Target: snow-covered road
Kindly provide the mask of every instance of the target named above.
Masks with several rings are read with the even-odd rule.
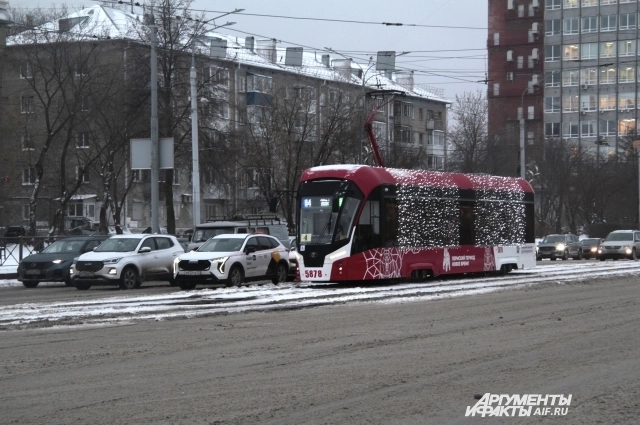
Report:
[[[539,266],[532,270],[516,271],[505,277],[479,277],[455,279],[432,280],[421,283],[403,283],[387,285],[363,286],[301,283],[275,286],[271,284],[255,285],[239,288],[204,289],[190,291],[178,291],[154,295],[118,292],[116,296],[101,296],[87,300],[64,302],[43,302],[0,306],[0,329],[21,327],[29,324],[39,326],[74,325],[97,325],[144,320],[159,320],[251,311],[262,311],[282,309],[295,309],[347,303],[385,303],[427,301],[450,297],[467,296],[546,283],[556,283],[561,284],[595,278],[605,279],[640,274],[640,262],[624,261],[612,262],[577,261],[551,263]],[[0,286],[13,286],[20,283],[15,281],[0,281]]]

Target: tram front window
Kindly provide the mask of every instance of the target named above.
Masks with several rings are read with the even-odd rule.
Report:
[[[337,240],[347,239],[353,226],[353,221],[359,202],[357,199],[347,198],[338,201],[339,211],[332,211],[333,199],[331,196],[311,196],[302,198],[300,212],[300,240],[301,244],[330,244],[334,239]]]

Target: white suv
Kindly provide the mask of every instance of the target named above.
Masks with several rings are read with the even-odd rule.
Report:
[[[207,241],[197,250],[180,255],[174,262],[174,279],[181,289],[187,290],[192,289],[198,284],[211,284],[223,282],[228,286],[240,286],[244,281],[271,279],[274,284],[286,282],[289,270],[289,252],[276,237],[265,235],[241,234],[222,234],[214,237]]]
[[[175,258],[184,253],[184,249],[174,236],[165,235],[133,234],[113,235],[92,252],[86,253],[77,258],[70,270],[71,283],[79,290],[87,290],[93,285],[117,285],[122,289],[133,289],[139,287],[144,280],[168,280],[172,286],[175,285],[172,272],[172,265]]]

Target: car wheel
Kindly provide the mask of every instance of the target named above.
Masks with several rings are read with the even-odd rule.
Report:
[[[119,285],[120,289],[124,290],[133,289],[137,288],[139,285],[138,280],[139,280],[137,271],[132,267],[126,267],[122,272]]]
[[[566,261],[567,259],[568,261],[568,250],[565,250],[562,257],[562,260]]]
[[[551,261],[555,261],[558,259],[555,257],[551,257],[550,259]]]
[[[542,261],[542,257],[536,257],[536,261]]]
[[[582,250],[579,250],[578,253],[577,257],[574,259],[578,260],[582,260],[583,259],[583,255]]]
[[[87,290],[91,288],[91,284],[79,282],[75,284],[76,289],[81,290]]]
[[[287,281],[288,273],[288,268],[285,264],[281,263],[279,263],[276,268],[276,273],[272,280],[272,283],[275,284],[283,283]]]
[[[72,282],[71,281],[70,277],[68,277],[64,279],[65,286],[70,287],[74,286]]]
[[[171,277],[169,280],[170,287],[171,286],[178,286],[178,284],[175,278]]]
[[[231,287],[232,286],[236,287],[240,287],[242,284],[244,280],[244,274],[242,270],[239,266],[233,266],[229,272],[229,278],[228,276],[227,286]]]
[[[179,280],[177,283],[181,290],[191,290],[195,288],[196,286],[196,282],[191,281],[187,281]]]
[[[605,261],[605,258],[601,257],[598,259],[601,261]]]
[[[638,258],[636,248],[634,247],[632,251],[632,254],[631,259],[633,260],[637,260]]]
[[[40,281],[23,281],[23,285],[27,288],[35,288],[38,286],[39,282]]]

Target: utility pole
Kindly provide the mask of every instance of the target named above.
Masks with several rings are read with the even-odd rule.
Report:
[[[191,97],[192,145],[192,186],[193,192],[192,199],[193,211],[192,215],[194,228],[201,223],[200,214],[200,180],[199,176],[198,125],[197,92],[197,77],[195,63],[195,53],[192,53],[192,63],[190,73]]]
[[[151,120],[150,124],[151,134],[151,220],[152,233],[159,233],[159,151],[158,112],[157,67],[157,27],[155,24],[153,15],[148,15],[148,21],[151,32],[150,42],[151,46],[151,61],[150,65],[151,71]]]

